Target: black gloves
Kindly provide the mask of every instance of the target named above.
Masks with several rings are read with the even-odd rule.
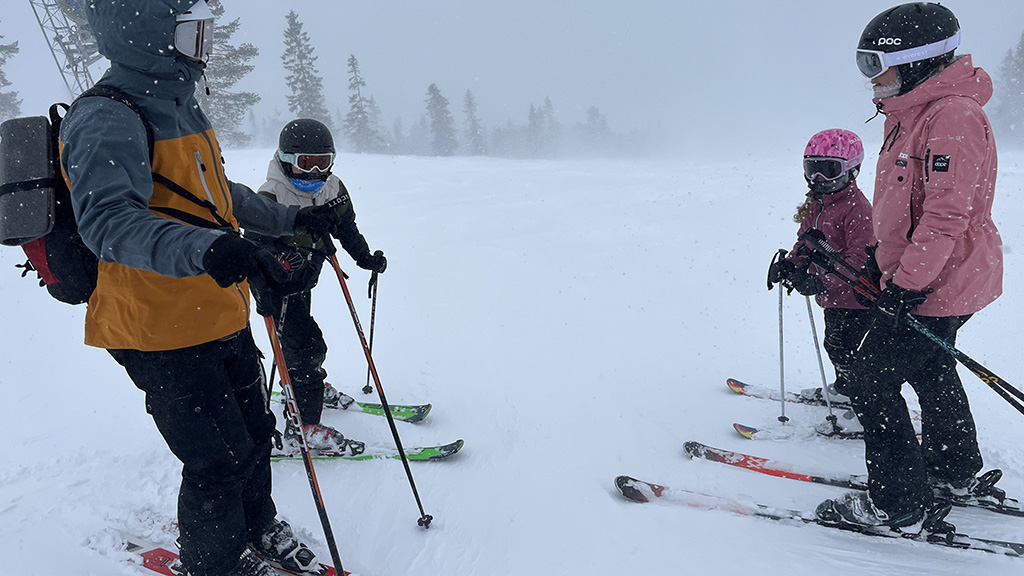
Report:
[[[785,258],[780,258],[771,263],[768,273],[768,280],[770,284],[783,283],[787,288],[794,289],[802,295],[810,296],[825,292],[825,286],[816,274],[810,273],[806,264],[800,266]]]
[[[384,273],[387,266],[387,261],[382,250],[377,250],[372,254],[368,254],[356,261],[356,265],[365,270],[371,271],[380,274]]]
[[[806,296],[811,296],[825,292],[825,287],[822,281],[816,274],[810,273],[807,266],[795,267],[788,279],[790,285],[800,294]]]
[[[793,262],[784,258],[780,258],[773,261],[770,266],[768,273],[768,282],[772,285],[788,280],[795,269]],[[780,255],[784,255],[784,251],[780,251]]]
[[[233,234],[224,234],[215,240],[203,256],[203,265],[207,273],[223,288],[247,279],[256,301],[258,314],[262,316],[276,316],[284,296],[302,290],[304,285],[301,280],[293,277],[285,263],[266,246],[259,245]]]
[[[333,205],[324,205],[301,208],[295,218],[294,226],[305,230],[316,235],[326,236],[335,232],[341,224],[343,220]]]
[[[895,327],[905,315],[911,313],[916,307],[924,302],[927,297],[925,293],[906,289],[889,280],[886,285],[886,289],[882,291],[873,305],[872,311],[884,319],[892,321]]]
[[[203,256],[203,268],[222,288],[255,277],[264,277],[273,282],[280,283],[288,280],[287,270],[270,250],[233,234],[223,234],[213,242]]]

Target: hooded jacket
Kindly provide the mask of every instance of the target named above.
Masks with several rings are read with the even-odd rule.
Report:
[[[841,257],[859,270],[868,257],[865,248],[872,241],[871,206],[866,197],[854,181],[847,187],[835,193],[812,197],[809,214],[799,227],[798,237],[812,227],[822,231],[829,245],[841,252]],[[828,274],[814,264],[808,269],[817,275],[825,287],[825,292],[814,296],[818,305],[824,308],[864,309],[862,305],[857,302],[852,287],[834,274]],[[804,242],[798,240],[791,253],[796,255]],[[805,260],[799,257],[793,257],[794,262]]]
[[[927,292],[927,300],[915,309],[914,314],[939,317],[975,314],[1002,293],[1002,260],[1001,239],[991,215],[997,172],[996,146],[990,123],[982,108],[994,94],[991,79],[983,69],[974,67],[968,54],[904,95],[875,101],[885,118],[885,138],[878,161],[873,202],[873,225],[878,244],[876,255],[884,288],[888,279],[906,289]]]
[[[105,0],[88,3],[85,8],[100,51],[111,63],[99,82],[121,89],[141,108],[154,133],[153,159],[151,164],[145,127],[130,107],[107,98],[83,98],[74,103],[61,125],[61,164],[71,192],[73,206],[83,240],[100,259],[97,286],[89,302],[85,330],[85,344],[111,349],[170,350],[204,343],[233,334],[247,326],[249,309],[247,283],[221,289],[204,271],[201,258],[219,234],[238,230],[239,224],[273,235],[292,232],[297,209],[277,205],[226,179],[220,146],[209,122],[194,98],[195,83],[202,75],[203,65],[185,58],[172,47],[176,16],[193,5],[195,0]],[[217,215],[171,191],[174,184],[215,205]]]

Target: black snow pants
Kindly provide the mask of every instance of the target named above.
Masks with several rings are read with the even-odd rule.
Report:
[[[846,391],[847,372],[856,352],[866,332],[870,327],[875,317],[869,309],[824,308],[824,331],[823,346],[833,365],[836,376],[834,387],[837,393],[848,395]]]
[[[146,393],[146,407],[172,452],[183,464],[181,485],[178,498],[181,558],[190,575],[199,576],[224,574],[233,568],[248,542],[259,537],[277,513],[271,497],[270,449],[276,421],[269,409],[265,377],[259,352],[248,328],[227,338],[177,350],[150,352],[134,350],[109,350],[110,354],[123,366],[137,387]]]
[[[975,424],[965,392],[956,370],[956,362],[951,355],[904,322],[895,327],[891,321],[878,319],[867,333],[863,343],[850,365],[846,390],[865,432],[865,454],[869,476],[869,493],[875,505],[893,517],[928,505],[933,498],[928,478],[946,481],[956,481],[976,475],[983,465],[977,442]],[[971,316],[931,317],[915,316],[925,327],[948,343],[955,344],[957,331]],[[900,392],[904,382],[909,383],[917,394],[922,412],[922,435],[918,443],[905,401]]]

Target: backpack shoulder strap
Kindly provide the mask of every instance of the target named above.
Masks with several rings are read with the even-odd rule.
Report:
[[[134,100],[123,91],[113,86],[102,84],[96,84],[91,87],[79,95],[76,100],[89,97],[103,97],[117,101],[125,105],[134,112],[140,119],[145,129],[147,137],[147,145],[150,155],[151,164],[154,156],[154,145],[155,139],[152,127],[143,111]]]

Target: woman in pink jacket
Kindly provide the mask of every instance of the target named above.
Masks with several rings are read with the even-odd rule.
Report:
[[[993,94],[992,82],[983,69],[973,67],[970,55],[954,57],[960,38],[958,22],[949,8],[922,2],[901,5],[884,12],[869,23],[861,37],[857,57],[861,72],[872,80],[878,112],[885,115],[884,142],[878,159],[873,204],[873,226],[877,244],[876,256],[882,292],[872,309],[877,317],[849,368],[847,390],[865,432],[865,449],[869,479],[869,492],[852,492],[818,506],[820,520],[859,528],[879,526],[902,532],[919,532],[931,501],[993,497],[975,479],[982,466],[972,414],[953,357],[905,323],[910,311],[927,329],[952,344],[961,325],[1001,294],[1002,263],[1001,240],[991,216],[997,168],[995,141],[983,107]],[[900,389],[905,381],[915,389],[922,408],[922,440],[919,445]]]

